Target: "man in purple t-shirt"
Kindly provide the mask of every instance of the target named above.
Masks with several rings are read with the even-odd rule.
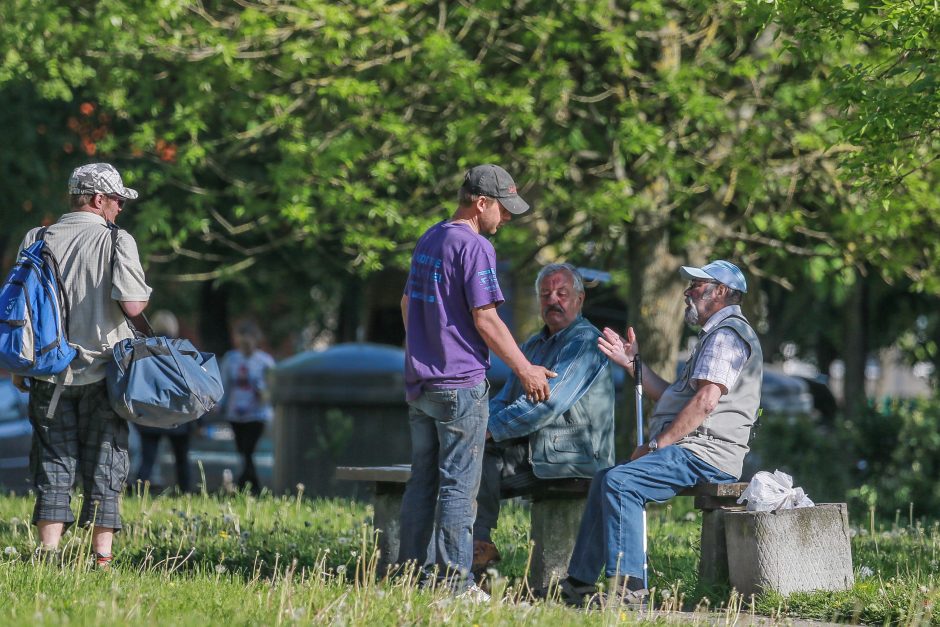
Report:
[[[549,397],[548,378],[556,375],[543,367],[531,364],[521,352],[495,309],[504,300],[497,279],[494,247],[482,234],[493,234],[515,214],[522,214],[530,207],[518,194],[513,178],[501,167],[489,164],[474,167],[466,173],[459,195],[458,209],[451,219],[434,225],[420,238],[413,253],[411,268],[401,303],[406,333],[405,383],[409,412],[412,449],[412,473],[402,501],[399,563],[414,562],[427,573],[447,579],[456,592],[468,591],[476,599],[486,596],[474,584],[470,570],[472,559],[472,532],[488,414],[488,385],[484,374],[489,366],[489,350],[495,352],[517,375],[530,399],[539,403]],[[432,555],[427,555],[433,532]]]

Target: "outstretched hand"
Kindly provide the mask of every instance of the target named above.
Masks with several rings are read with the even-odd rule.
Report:
[[[635,333],[632,327],[628,327],[626,331],[627,335],[625,339],[608,327],[604,327],[603,333],[598,339],[598,348],[603,353],[612,361],[628,370],[628,372],[633,373],[634,360],[639,349]]]
[[[523,388],[525,390],[527,398],[532,402],[541,402],[549,399],[550,389],[548,384],[548,380],[557,376],[557,373],[535,364],[529,364],[531,365],[518,375]]]

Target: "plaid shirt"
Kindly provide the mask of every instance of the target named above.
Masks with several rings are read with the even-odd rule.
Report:
[[[750,353],[747,343],[731,329],[723,328],[712,334],[700,348],[701,354],[690,377],[691,381],[702,380],[717,384],[723,388],[723,394],[731,389],[737,380]],[[711,317],[703,327],[700,335],[706,334],[723,320],[732,315],[742,316],[739,305],[732,305],[722,309]]]

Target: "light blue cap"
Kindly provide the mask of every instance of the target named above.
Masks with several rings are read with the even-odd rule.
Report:
[[[741,270],[734,264],[725,260],[719,260],[708,263],[700,268],[684,266],[680,267],[680,275],[687,280],[715,280],[735,290],[741,291],[743,293],[747,293],[747,286],[745,277]]]

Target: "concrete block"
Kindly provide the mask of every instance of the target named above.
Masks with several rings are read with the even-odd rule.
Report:
[[[568,563],[574,548],[577,532],[586,502],[586,497],[579,498],[554,498],[534,500],[531,505],[531,525],[530,538],[534,544],[528,581],[531,589],[538,590],[547,587],[552,580],[558,581],[566,576]]]
[[[823,590],[845,590],[854,585],[847,508],[843,502],[775,512],[724,512],[724,518],[730,584],[746,597],[769,589],[785,595],[800,591]]]
[[[379,576],[383,576],[388,566],[395,563],[398,559],[400,536],[400,512],[402,500],[402,493],[377,493],[374,502],[374,510],[373,527],[378,533],[378,546],[380,553],[377,572]]]
[[[702,585],[711,586],[728,583],[728,561],[724,520],[725,511],[724,509],[702,511],[702,526],[700,538],[699,578]]]

